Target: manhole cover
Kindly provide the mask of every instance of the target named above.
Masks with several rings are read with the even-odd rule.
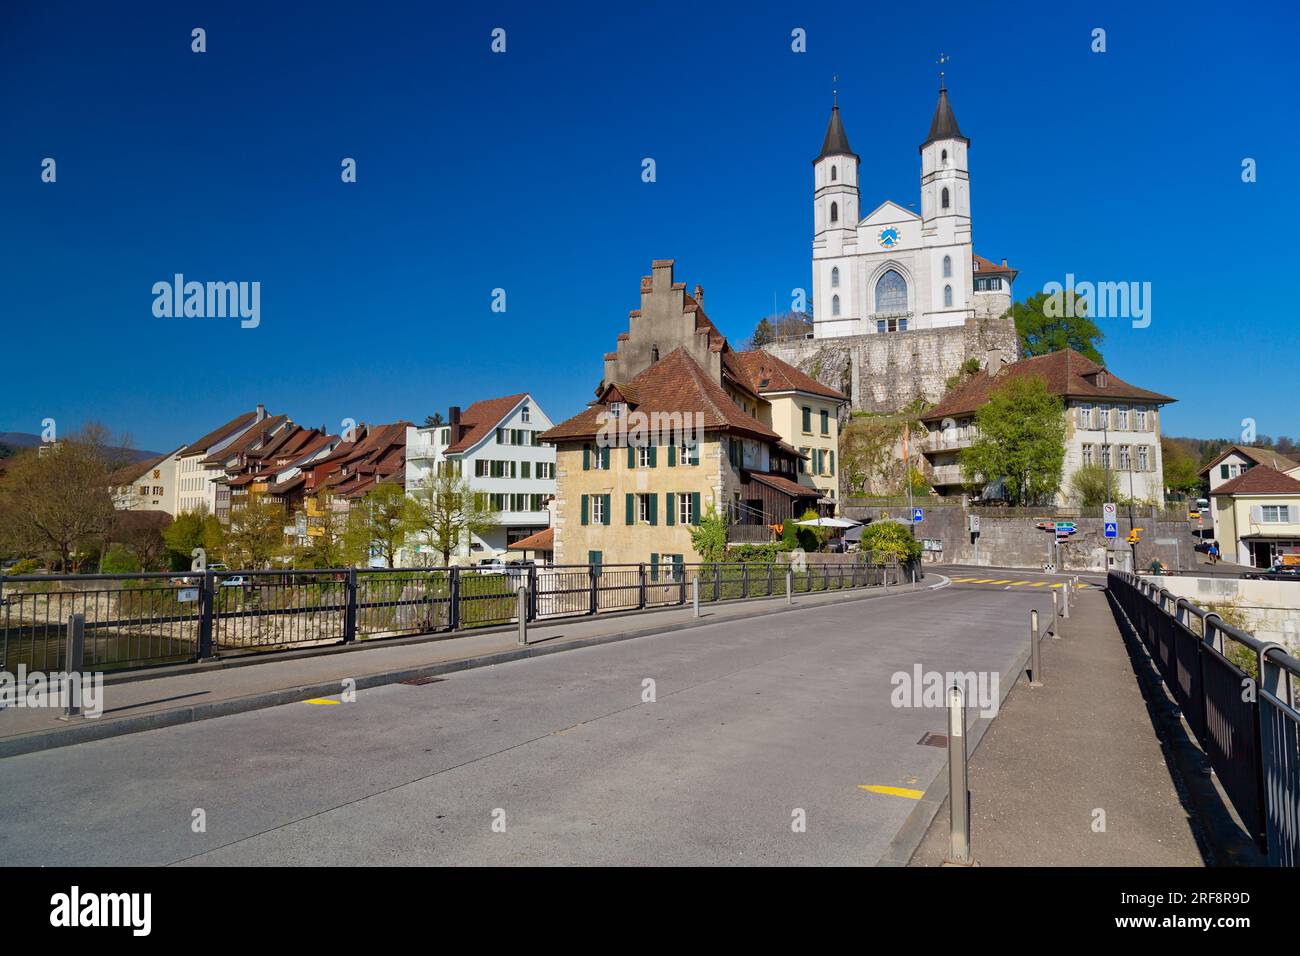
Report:
[[[940,748],[946,748],[948,743],[947,735],[930,732],[928,732],[917,742],[920,745],[930,746]]]
[[[399,683],[410,686],[420,686],[443,681],[444,679],[432,676],[424,676],[401,681]]]

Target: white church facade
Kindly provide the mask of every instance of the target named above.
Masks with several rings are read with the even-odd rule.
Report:
[[[1011,305],[1015,270],[973,254],[969,154],[970,140],[960,131],[943,83],[926,142],[921,145],[920,214],[887,200],[862,217],[860,201],[859,158],[851,149],[837,104],[833,107],[821,152],[814,162],[814,220],[813,267],[814,338],[820,339],[966,326],[967,320],[1001,317]]]

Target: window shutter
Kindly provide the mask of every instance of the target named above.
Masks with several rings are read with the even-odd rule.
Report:
[[[584,495],[581,498],[581,524],[585,526],[589,524],[589,509],[588,496]]]
[[[675,525],[675,497],[674,493],[666,493],[666,525],[671,526]]]
[[[591,449],[590,445],[584,444],[583,447],[583,471],[590,470],[591,462]]]
[[[659,553],[651,553],[650,560],[650,574],[651,580],[658,580],[659,560]]]
[[[649,467],[657,467],[657,446],[651,444],[648,449],[648,459]]]
[[[690,451],[690,463],[693,465],[699,465],[699,446],[697,442],[696,444],[692,445]]]
[[[830,459],[830,474],[834,476],[835,470],[835,454],[834,450],[829,451]]]
[[[610,466],[610,451],[608,446],[599,449],[599,453],[601,457],[601,466],[606,470],[608,470]]]
[[[1258,505],[1252,505],[1250,508],[1251,521],[1255,523],[1262,523],[1262,506]]]
[[[696,492],[691,494],[691,517],[693,525],[700,525],[700,493]]]
[[[658,496],[654,494],[648,495],[649,523],[652,527],[657,524],[657,508]]]
[[[670,468],[676,465],[676,445],[671,443],[668,447],[668,458],[667,463]]]
[[[628,468],[631,469],[636,467],[636,448],[630,444],[627,446],[628,454]]]
[[[610,525],[612,516],[611,501],[611,495],[607,494],[602,496],[602,525]]]
[[[633,493],[626,493],[626,524],[630,526],[635,523],[635,511],[634,513],[635,501]]]

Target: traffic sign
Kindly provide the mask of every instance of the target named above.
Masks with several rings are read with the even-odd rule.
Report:
[[[912,514],[914,523],[919,523],[923,521],[923,508],[913,508],[913,512]]]
[[[1117,522],[1117,506],[1115,502],[1106,502],[1103,506],[1103,518],[1104,522],[1109,523]]]
[[[1106,538],[1117,538],[1118,534],[1117,527],[1117,522],[1113,521],[1105,521],[1105,527],[1104,534]]]

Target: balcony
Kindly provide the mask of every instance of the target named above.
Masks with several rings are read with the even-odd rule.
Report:
[[[933,466],[932,471],[932,485],[956,485],[965,483],[960,464],[945,464]]]

